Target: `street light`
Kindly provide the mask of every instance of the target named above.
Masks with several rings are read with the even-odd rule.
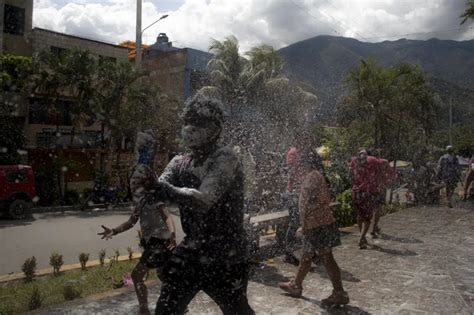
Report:
[[[142,30],[141,28],[142,16],[142,0],[137,0],[137,8],[136,29],[136,48],[135,65],[137,69],[141,69],[142,56],[141,49],[142,35],[144,31],[155,24],[159,21],[168,17],[168,15],[164,15],[162,16],[157,20]]]
[[[160,18],[145,28],[141,31],[141,33],[142,35],[144,31],[149,28],[155,24],[159,21],[168,17],[167,13],[166,15],[161,16]]]

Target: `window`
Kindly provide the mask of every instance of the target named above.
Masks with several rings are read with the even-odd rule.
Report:
[[[7,33],[17,35],[23,35],[24,31],[25,19],[25,9],[10,5],[5,4],[4,9],[5,7],[4,16],[4,32]]]
[[[48,132],[44,131],[40,133],[37,133],[36,138],[37,147],[40,148],[54,148],[56,139],[53,132]]]
[[[8,182],[21,183],[28,182],[27,173],[25,170],[16,170],[14,171],[7,171],[6,178]]]
[[[29,124],[37,124],[64,125],[68,126],[72,125],[71,114],[70,112],[72,103],[68,101],[57,101],[54,105],[51,100],[39,98],[30,98],[29,115]]]

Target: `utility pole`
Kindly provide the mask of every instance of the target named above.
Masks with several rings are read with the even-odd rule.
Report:
[[[452,145],[453,141],[452,143],[452,97],[450,97],[449,106],[449,145]]]
[[[137,0],[136,15],[137,13],[136,20],[136,47],[135,66],[138,70],[139,69],[141,68],[142,56],[141,46],[142,36],[142,29],[141,31],[142,25],[142,0]]]

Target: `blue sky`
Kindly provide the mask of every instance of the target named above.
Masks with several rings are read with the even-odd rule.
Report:
[[[159,32],[165,32],[177,47],[189,47],[206,50],[212,38],[220,40],[230,35],[237,36],[242,52],[262,43],[272,45],[277,49],[305,39],[320,35],[328,35],[352,37],[362,41],[377,42],[402,38],[415,39],[427,39],[435,37],[440,39],[469,40],[474,39],[474,23],[470,21],[461,26],[459,16],[465,8],[466,0],[143,0],[143,27],[147,26],[164,14],[169,14],[168,18],[159,22],[144,33],[143,42],[152,44]],[[135,16],[136,0],[34,0],[34,11],[33,22],[34,26],[115,43],[125,40],[135,40]]]

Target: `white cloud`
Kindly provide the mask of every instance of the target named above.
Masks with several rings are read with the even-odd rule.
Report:
[[[143,36],[144,42],[152,43],[159,32],[166,32],[176,46],[196,48],[206,50],[211,38],[221,39],[232,34],[238,38],[243,51],[260,43],[267,43],[279,48],[304,39],[319,35],[331,35],[353,37],[365,41],[397,40],[400,36],[415,39],[425,39],[433,37],[462,40],[474,38],[473,24],[466,23],[460,31],[459,16],[466,6],[464,0],[313,0],[180,0],[174,3],[167,2],[167,7],[176,6],[183,2],[176,10],[164,12],[158,10],[156,6],[160,1],[144,0],[143,9],[143,28],[164,14],[169,14],[168,18],[159,22],[145,32]],[[135,40],[135,0],[112,0],[104,1],[82,0],[67,1],[59,0],[35,0],[33,25],[74,35],[90,37],[116,43],[125,40]]]

